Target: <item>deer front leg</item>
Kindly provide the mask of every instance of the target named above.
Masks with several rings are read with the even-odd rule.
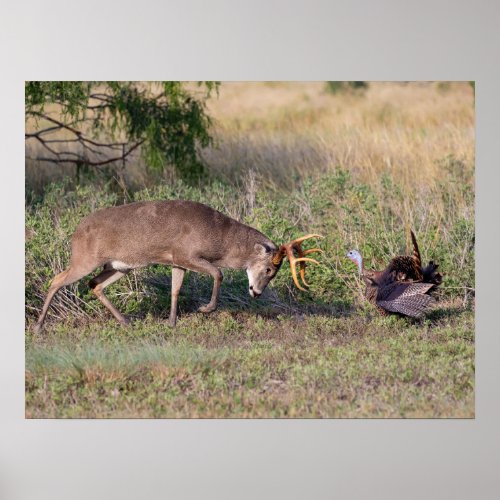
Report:
[[[175,327],[177,318],[177,310],[178,298],[179,294],[182,284],[185,272],[185,269],[178,267],[172,267],[172,284],[171,303],[171,307],[169,321],[169,327]]]
[[[208,266],[206,265],[207,271],[214,279],[214,283],[210,302],[207,304],[198,308],[198,311],[204,313],[209,313],[215,311],[217,307],[217,303],[219,295],[221,283],[222,283],[223,277],[222,273],[219,268],[207,262]]]
[[[220,288],[223,278],[222,272],[215,266],[206,260],[201,258],[194,258],[196,259],[191,259],[187,262],[176,262],[176,265],[178,265],[193,271],[208,274],[214,278],[214,282],[211,299],[209,303],[203,306],[199,307],[198,311],[204,313],[210,313],[217,309],[217,304]]]
[[[211,275],[214,277],[214,283],[210,302],[206,305],[199,307],[197,311],[204,313],[209,313],[215,311],[217,307],[217,303],[219,295],[221,285],[223,278],[222,272],[217,268],[214,269],[218,272]]]

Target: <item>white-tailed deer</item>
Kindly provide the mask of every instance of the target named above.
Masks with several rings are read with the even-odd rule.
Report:
[[[72,253],[69,267],[54,278],[50,287],[41,313],[35,327],[35,332],[40,332],[52,298],[60,288],[77,281],[102,266],[104,270],[89,282],[92,291],[122,325],[127,325],[128,321],[112,304],[103,292],[104,288],[122,277],[131,270],[153,264],[172,265],[172,288],[169,326],[176,325],[178,297],[185,271],[190,270],[211,275],[215,279],[210,303],[199,308],[200,312],[208,313],[216,309],[220,286],[223,278],[220,268],[246,269],[249,281],[249,292],[252,297],[258,297],[278,271],[285,256],[289,259],[294,282],[299,289],[304,290],[298,281],[295,266],[300,263],[300,275],[305,287],[305,262],[319,263],[305,255],[322,251],[318,248],[302,251],[301,241],[320,235],[310,234],[278,247],[260,232],[200,203],[180,201],[165,201],[138,202],[96,211],[82,220],[72,237]]]

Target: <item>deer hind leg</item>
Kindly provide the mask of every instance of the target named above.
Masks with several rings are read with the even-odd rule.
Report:
[[[109,266],[105,266],[104,270],[90,281],[89,285],[95,295],[103,304],[124,327],[131,322],[121,314],[108,299],[104,293],[104,288],[120,279],[130,271],[128,270],[120,271],[109,268]]]
[[[41,330],[52,299],[59,289],[75,282],[79,280],[91,272],[95,268],[89,269],[80,269],[71,265],[69,268],[55,276],[53,279],[50,287],[39,318],[34,328],[34,333],[39,333]]]
[[[177,318],[177,310],[178,298],[179,294],[182,284],[185,272],[185,269],[177,267],[172,267],[172,284],[171,303],[171,307],[169,321],[169,327],[175,327]]]

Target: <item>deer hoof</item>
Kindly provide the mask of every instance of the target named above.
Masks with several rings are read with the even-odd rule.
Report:
[[[119,320],[120,324],[124,327],[126,327],[130,326],[131,322],[128,318],[123,317]]]
[[[214,305],[208,304],[198,308],[198,312],[205,313],[210,313],[216,310],[216,306]]]

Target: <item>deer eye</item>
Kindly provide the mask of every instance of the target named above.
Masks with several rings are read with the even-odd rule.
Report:
[[[270,275],[272,271],[271,268],[267,268],[266,270],[266,274],[269,275]]]

